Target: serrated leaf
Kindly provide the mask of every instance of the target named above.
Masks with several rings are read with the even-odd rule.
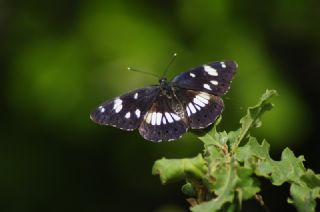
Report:
[[[260,191],[259,185],[258,181],[254,178],[252,176],[252,169],[241,167],[239,167],[237,171],[237,172],[239,179],[238,184],[237,182],[236,190],[238,194],[238,200],[240,201],[240,205],[242,201],[245,200],[251,199],[254,195]]]
[[[221,116],[219,116],[219,117],[212,128],[202,130],[199,132],[196,131],[194,132],[202,142],[203,142],[205,146],[209,146],[214,145],[220,147],[221,145],[220,140],[218,139],[216,139],[217,133],[216,126],[220,123],[221,119]]]
[[[301,212],[311,212],[315,211],[316,203],[315,199],[320,197],[320,189],[319,187],[312,189],[306,186],[300,185],[293,183],[290,188],[290,193],[291,197],[288,201],[289,203],[294,204],[298,211]]]
[[[268,111],[269,110],[273,107],[273,104],[268,102],[272,96],[277,95],[277,92],[274,90],[266,90],[266,92],[261,96],[258,104],[247,109],[247,115],[242,118],[241,118],[240,122],[242,126],[241,127],[242,131],[246,132],[249,129],[253,127],[257,127],[261,126],[261,122],[260,118],[264,112]]]
[[[250,137],[248,143],[241,147],[237,148],[235,155],[238,161],[243,162],[244,162],[244,167],[250,168],[254,170],[255,174],[259,176],[263,176],[267,178],[269,178],[271,173],[273,169],[272,164],[272,160],[270,157],[269,153],[270,145],[265,141],[263,141],[261,145],[257,142],[256,138],[252,137]]]
[[[279,186],[286,182],[290,184],[290,197],[287,201],[292,204],[300,211],[315,211],[316,199],[320,197],[320,175],[315,173],[311,170],[306,170],[303,163],[304,157],[302,156],[296,157],[292,151],[287,148],[282,152],[281,159],[278,161],[272,159],[269,154],[270,146],[265,140],[260,145],[256,138],[248,136],[250,128],[261,126],[261,117],[263,113],[271,109],[274,106],[268,102],[271,97],[276,95],[276,91],[267,91],[261,97],[259,102],[256,106],[248,108],[247,113],[240,121],[241,125],[239,130],[228,132],[216,132],[216,126],[220,122],[221,116],[218,120],[215,125],[210,128],[195,133],[204,144],[204,149],[203,158],[200,154],[196,157],[188,159],[168,159],[164,158],[155,162],[152,172],[154,174],[159,174],[162,184],[184,179],[186,183],[182,188],[183,193],[192,197],[186,200],[192,205],[191,210],[196,212],[229,211],[236,211],[241,210],[242,201],[250,199],[260,191],[259,185],[256,176],[264,177],[271,180],[272,184]],[[249,138],[246,144],[239,146],[240,142],[247,137]]]
[[[229,165],[224,162],[217,168],[215,170],[210,172],[211,177],[215,178],[215,182],[213,185],[211,189],[217,196],[225,196],[229,194],[235,186],[238,180],[238,177],[236,172],[236,168],[235,168],[232,163],[231,161]]]
[[[271,178],[273,185],[280,185],[286,182],[300,182],[300,177],[304,174],[305,170],[303,163],[304,159],[303,156],[295,157],[293,153],[290,149],[286,148],[282,153],[280,161],[275,161],[270,157],[269,152],[269,144],[265,141],[260,145],[254,137],[250,137],[249,142],[245,145],[236,149],[235,156],[240,162],[244,162],[244,166],[253,169],[255,173],[259,176],[263,176],[267,178]]]
[[[198,137],[204,144],[204,156],[206,161],[210,164],[211,162],[224,156],[223,152],[222,151],[228,140],[228,135],[225,131],[220,133],[216,132],[216,127],[219,123],[221,119],[221,116],[220,116],[214,126],[208,131],[204,134],[199,134],[198,132]]]
[[[172,182],[184,179],[188,177],[193,177],[199,179],[203,178],[206,172],[207,172],[206,163],[201,154],[200,153],[199,155],[193,158],[187,159],[169,159],[163,158],[155,162],[153,167],[152,170],[152,174],[155,175],[159,174],[160,175],[160,179],[163,184],[170,182]]]
[[[208,163],[210,163],[214,160],[219,158],[224,157],[224,152],[228,151],[228,143],[229,143],[237,138],[239,134],[239,131],[232,131],[228,133],[226,131],[218,132],[215,131],[214,127],[209,133],[198,138],[203,141],[204,145],[204,152],[205,158]]]
[[[301,176],[301,180],[305,183],[306,183],[307,186],[311,188],[320,187],[320,174],[315,174],[313,170],[309,169]]]
[[[262,142],[262,144],[259,144],[256,138],[252,137],[250,137],[248,142],[243,146],[238,148],[236,152],[235,153],[236,158],[240,161],[243,162],[247,160],[252,157],[256,157],[259,159],[266,160],[270,159],[269,153],[270,145],[265,141]]]
[[[205,159],[207,162],[208,166],[210,170],[214,170],[221,162],[221,159],[225,160],[224,159],[225,156],[222,149],[212,145],[208,145],[210,146],[206,146],[206,147],[203,154]]]
[[[261,117],[265,112],[270,110],[273,108],[273,104],[268,102],[270,98],[277,94],[278,93],[274,90],[266,90],[266,91],[261,97],[258,104],[254,106],[247,109],[247,113],[240,121],[241,127],[239,132],[239,136],[235,143],[231,143],[232,149],[236,149],[245,136],[247,135],[249,130],[252,128],[256,128],[261,126]]]
[[[280,161],[273,161],[272,164],[273,169],[272,172],[271,176],[272,182],[274,185],[280,185],[284,183],[285,182],[294,182],[299,183],[301,177],[304,173],[306,171],[303,164],[304,159],[303,156],[301,156],[297,158],[292,151],[288,148],[286,148],[282,153]]]
[[[235,168],[229,165],[225,165],[220,167],[213,172],[210,173],[211,177],[215,179],[213,184],[209,185],[209,189],[217,195],[217,197],[207,202],[204,202],[196,206],[191,208],[191,211],[198,212],[208,212],[217,211],[221,209],[226,203],[231,203],[234,199],[234,189],[239,178],[237,177]]]
[[[241,208],[242,201],[252,198],[254,194],[260,191],[259,185],[257,181],[251,175],[253,170],[246,168],[241,167],[234,161],[230,161],[227,165],[225,160],[224,162],[224,166],[221,166],[214,171],[209,173],[214,180],[211,185],[207,185],[212,192],[216,194],[216,197],[211,200],[207,202],[204,202],[190,209],[196,212],[207,212],[223,210],[229,209],[231,212],[234,207],[230,207],[230,203],[234,203],[235,199],[235,195],[237,194],[237,200]]]
[[[228,132],[228,144],[231,148],[238,140],[240,135],[241,129],[237,129],[239,130],[233,131]]]

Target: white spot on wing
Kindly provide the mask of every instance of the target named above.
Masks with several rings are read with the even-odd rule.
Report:
[[[222,68],[226,68],[226,66],[224,62],[220,62]]]
[[[113,108],[117,114],[118,113],[122,110],[123,105],[122,107],[122,103],[123,101],[119,98],[118,98],[114,100],[114,104]]]
[[[193,104],[191,103],[188,104],[188,105],[192,113],[196,113],[196,110]]]
[[[165,112],[165,116],[169,123],[173,123],[173,120],[171,116],[168,112]]]
[[[114,107],[117,105],[121,105],[123,101],[119,98],[118,98],[114,100]]]
[[[196,98],[205,104],[208,104],[209,103],[208,99],[204,98],[203,95],[200,94],[196,96]]]
[[[134,95],[134,99],[138,99],[138,93],[135,93]]]
[[[189,107],[187,105],[186,110],[187,110],[187,114],[190,118],[191,113]]]
[[[166,119],[164,115],[162,118],[162,122],[165,126],[166,122]]]
[[[209,84],[204,84],[203,86],[205,89],[212,90]]]
[[[218,85],[218,81],[214,80],[211,80],[210,83],[214,85]]]
[[[195,104],[196,109],[200,111],[201,109],[199,106]]]
[[[138,109],[135,110],[135,116],[136,114],[137,118],[140,118],[141,111]]]
[[[204,66],[204,71],[206,71],[209,75],[214,76],[218,76],[218,74],[217,70],[208,65],[204,65],[203,68]]]
[[[105,112],[105,108],[103,106],[99,106],[99,109],[101,113],[104,113]]]
[[[125,114],[125,118],[128,119],[130,118],[131,114],[132,113],[128,112]]]
[[[194,98],[193,101],[196,105],[198,105],[202,107],[205,107],[205,104],[197,98]]]
[[[149,123],[150,125],[152,117],[152,113],[148,113],[145,119],[147,123]]]
[[[115,112],[118,113],[122,110],[122,105],[123,104],[119,105],[115,108]]]
[[[157,113],[155,112],[152,113],[152,118],[151,123],[152,125],[156,125],[156,123]]]
[[[162,114],[163,113],[158,112],[157,115],[156,120],[156,124],[159,125],[161,124]]]
[[[173,113],[171,113],[171,116],[175,119],[173,120],[179,121],[180,119],[180,118],[177,114]]]
[[[189,74],[193,79],[196,75],[194,73],[191,73]]]
[[[206,93],[202,92],[198,95],[204,98],[205,99],[209,100],[210,99],[210,95]]]

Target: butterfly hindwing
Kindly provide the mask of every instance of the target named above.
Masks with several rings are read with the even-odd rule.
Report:
[[[232,61],[222,61],[220,62],[213,62],[194,68],[175,77],[172,82],[178,87],[179,87],[191,90],[202,91],[213,94],[213,95],[220,96],[226,93],[229,89],[231,81],[234,75],[237,68],[237,64]]]
[[[187,115],[189,121],[189,125],[191,129],[199,129],[207,127],[211,124],[214,123],[218,116],[222,113],[224,106],[223,100],[219,97],[205,92],[200,91],[188,90],[179,88],[181,89],[176,89],[176,95],[177,97],[183,105]]]
[[[145,114],[155,100],[159,92],[159,86],[151,86],[144,88],[135,90],[121,96],[113,99],[102,104],[90,114],[90,118],[95,122],[99,124],[105,125],[109,125],[125,130],[132,130],[138,128],[143,119]]]
[[[169,98],[164,95],[159,95],[156,100],[147,112],[139,128],[139,132],[145,139],[153,141],[167,141],[174,140],[180,137],[188,130],[188,126],[187,119],[183,106],[176,98]]]

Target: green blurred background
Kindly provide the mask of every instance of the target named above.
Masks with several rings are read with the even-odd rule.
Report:
[[[195,156],[201,149],[201,143],[190,132],[176,142],[158,144],[143,140],[137,132],[125,132],[114,128],[95,125],[89,118],[89,112],[102,102],[132,89],[157,83],[157,79],[142,74],[126,71],[127,66],[161,74],[173,53],[177,52],[178,56],[169,73],[170,78],[192,67],[211,61],[229,59],[237,61],[239,68],[230,91],[224,98],[226,107],[220,129],[232,130],[239,126],[238,122],[248,106],[255,104],[262,93],[267,89],[277,89],[280,95],[273,99],[276,108],[264,116],[262,128],[255,130],[252,134],[270,141],[273,155],[277,160],[283,148],[288,146],[297,154],[305,154],[307,166],[319,172],[319,137],[317,133],[319,120],[320,20],[320,0],[305,1],[301,0],[243,1],[203,0],[197,1],[157,0],[117,1],[49,0],[11,1],[0,1],[0,67],[1,71],[0,90],[1,127],[0,132],[0,211],[186,211],[188,206],[180,189],[181,183],[162,186],[157,176],[150,175],[153,161],[162,157],[174,158]],[[271,211],[294,210],[286,205],[287,185],[275,189],[265,182],[262,195]],[[244,205],[245,211],[263,211],[254,200]]]

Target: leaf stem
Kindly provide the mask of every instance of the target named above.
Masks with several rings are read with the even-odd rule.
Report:
[[[254,197],[263,208],[265,212],[270,212],[269,208],[267,207],[261,195],[257,194],[255,194]]]

